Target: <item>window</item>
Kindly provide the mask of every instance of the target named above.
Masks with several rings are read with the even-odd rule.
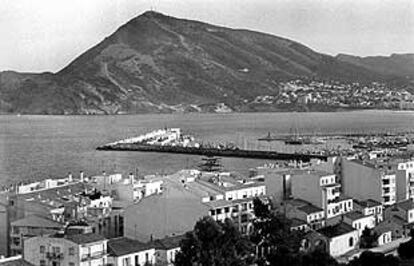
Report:
[[[46,266],[46,261],[44,260],[40,260],[40,266]]]
[[[139,264],[139,255],[135,255],[135,265],[138,266]]]
[[[69,250],[69,255],[75,255],[75,251],[74,247],[70,247]]]
[[[218,209],[216,210],[217,214],[221,214],[222,213],[222,209]]]
[[[52,248],[53,253],[57,253],[56,254],[60,253],[60,247],[52,247]]]
[[[224,210],[225,213],[229,213],[229,207],[225,207]]]
[[[42,253],[45,253],[45,246],[41,245],[40,247],[40,251],[38,252]]]
[[[145,261],[148,262],[149,262],[149,254],[147,253],[145,253]]]
[[[213,216],[215,215],[215,210],[210,210],[210,215]]]
[[[129,258],[124,258],[123,260],[123,264],[121,265],[126,266],[130,266],[130,258],[128,257]]]
[[[350,237],[349,240],[349,247],[353,247],[354,243],[354,241],[353,237]]]
[[[19,234],[20,230],[19,231],[19,227],[15,226],[14,225],[12,230],[14,234]]]

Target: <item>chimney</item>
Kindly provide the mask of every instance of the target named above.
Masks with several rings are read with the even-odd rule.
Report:
[[[68,175],[68,182],[70,182],[70,184],[73,180],[73,178],[71,172],[69,172]]]
[[[83,171],[80,171],[80,182],[84,182],[84,175]]]

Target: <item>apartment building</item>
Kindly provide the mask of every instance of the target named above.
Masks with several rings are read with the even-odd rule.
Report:
[[[375,223],[377,224],[383,221],[384,217],[383,216],[383,206],[381,203],[371,199],[367,199],[369,200],[357,201],[359,200],[354,200],[354,209],[360,211],[363,215],[367,216],[369,215],[373,215],[375,219]]]
[[[22,219],[17,220],[11,223],[10,240],[10,255],[14,256],[23,254],[23,244],[25,240],[31,237],[45,235],[50,234],[54,234],[62,230],[63,230],[64,225],[55,221],[41,217],[33,215],[26,217]]]
[[[341,184],[337,182],[335,174],[331,174],[323,171],[313,170],[307,170],[305,171],[295,173],[292,177],[292,196],[295,198],[302,199],[324,210],[326,219],[334,218],[353,210],[353,202],[352,198],[346,197],[341,193]]]
[[[103,237],[99,235],[91,233],[84,234],[76,234],[72,235],[58,234],[47,236],[38,236],[27,239],[24,243],[24,251],[23,256],[25,260],[30,262],[36,266],[44,266],[48,265],[55,266],[63,265],[74,266],[98,266],[107,265],[108,261],[107,246],[107,240]]]
[[[342,191],[347,195],[361,201],[370,199],[379,202],[385,206],[394,204],[397,200],[396,181],[396,172],[380,163],[373,161],[349,160],[342,160],[341,167],[342,165]]]
[[[292,199],[285,202],[286,216],[291,219],[297,219],[303,221],[307,224],[309,228],[316,230],[325,226],[325,213],[323,209],[316,206],[310,203],[300,199]]]

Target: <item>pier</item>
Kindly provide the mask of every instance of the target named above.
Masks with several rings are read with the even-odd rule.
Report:
[[[149,152],[158,152],[165,153],[184,154],[206,156],[215,156],[226,157],[243,158],[258,159],[281,160],[293,160],[307,162],[313,159],[327,160],[327,156],[314,154],[288,153],[281,153],[273,151],[250,150],[236,149],[226,149],[194,147],[188,147],[164,145],[154,145],[138,143],[116,143],[114,144],[109,144],[98,147],[97,150],[104,151],[126,151]]]

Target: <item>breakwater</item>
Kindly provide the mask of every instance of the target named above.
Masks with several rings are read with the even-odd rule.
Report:
[[[138,143],[117,143],[115,144],[109,144],[97,147],[97,150],[104,151],[126,151],[149,152],[157,152],[166,153],[185,154],[207,156],[233,157],[238,158],[264,159],[279,160],[293,160],[307,162],[313,159],[327,160],[327,156],[314,154],[290,153],[281,153],[273,151],[250,150],[234,149],[205,148],[201,147],[191,147],[171,146],[167,145],[163,146],[159,145],[153,145]]]

